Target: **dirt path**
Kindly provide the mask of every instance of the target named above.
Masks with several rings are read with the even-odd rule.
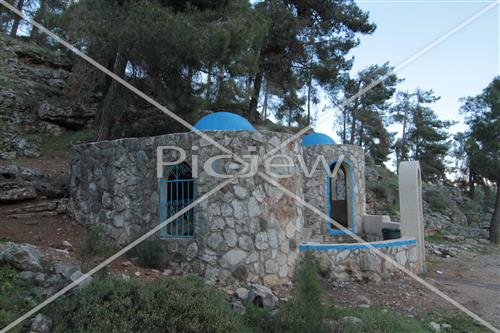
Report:
[[[430,266],[429,278],[439,289],[443,291],[470,310],[481,316],[486,320],[500,328],[500,251],[489,246],[487,249],[489,253],[483,254],[475,252],[462,252],[459,256],[450,258],[432,258],[436,262],[432,262]],[[438,270],[442,274],[437,273]]]
[[[456,257],[446,258],[428,255],[429,272],[421,277],[467,308],[495,326],[500,328],[500,248],[488,245],[481,247],[482,251],[478,252],[468,251],[461,251]],[[434,309],[442,309],[459,313],[459,311],[450,304],[415,281],[409,278],[399,280],[385,281],[381,283],[350,283],[341,287],[333,288],[329,285],[325,285],[334,301],[345,307],[356,307],[365,304],[374,305],[405,312],[411,315],[418,315],[430,312]]]

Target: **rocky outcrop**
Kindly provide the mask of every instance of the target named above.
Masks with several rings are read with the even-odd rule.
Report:
[[[81,105],[76,105],[60,107],[50,104],[46,101],[43,101],[38,109],[38,115],[39,119],[56,124],[65,128],[77,130],[85,127],[95,116],[96,111],[95,108],[84,107]]]
[[[471,226],[476,225],[476,231],[470,236],[477,237],[485,237],[483,228],[481,224],[488,223],[490,214],[485,214],[477,209],[471,209],[471,199],[467,197],[457,188],[450,185],[423,182],[423,209],[426,235],[432,235],[439,231],[446,229],[453,229],[455,234],[460,229],[467,225]],[[378,166],[373,166],[372,162],[367,164],[366,172],[367,188],[367,210],[368,214],[390,215],[393,222],[399,220],[398,204],[399,200],[398,195],[398,179],[396,175],[384,167]],[[469,227],[467,230],[471,232],[474,228]]]
[[[42,173],[34,170],[13,165],[7,166],[0,166],[0,203],[10,203],[19,201],[36,199],[38,198],[47,199],[63,198],[67,196],[68,186],[68,180],[65,174],[57,172]],[[57,210],[58,205],[55,205],[52,209],[50,204],[39,204],[32,207],[35,212],[44,210]],[[30,207],[24,207],[26,211]]]
[[[36,144],[26,139],[23,133],[40,134],[54,136],[61,135],[68,130],[82,129],[88,127],[95,116],[99,99],[93,94],[91,88],[87,91],[75,93],[75,84],[81,84],[73,77],[79,75],[73,72],[74,59],[66,53],[34,45],[16,38],[12,38],[0,33],[0,97],[0,159],[13,159],[20,156],[31,157],[39,156],[40,152]]]

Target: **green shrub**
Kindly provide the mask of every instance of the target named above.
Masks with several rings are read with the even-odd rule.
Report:
[[[286,305],[286,320],[288,328],[287,332],[326,332],[327,328],[323,320],[327,315],[325,306],[323,302],[322,291],[318,276],[317,269],[312,254],[306,253],[299,266],[294,284],[294,288],[291,293],[290,299]]]
[[[66,157],[71,145],[80,143],[91,142],[95,140],[95,130],[83,130],[79,131],[69,131],[59,136],[54,136],[38,134],[26,134],[25,136],[27,140],[39,144],[42,155],[49,157]]]
[[[447,209],[447,205],[443,202],[443,197],[439,192],[433,191],[427,191],[429,192],[424,192],[423,198],[429,205],[432,211],[443,212]]]
[[[79,250],[77,254],[77,258],[79,259],[82,271],[88,271],[91,267],[92,263],[97,259],[108,256],[112,254],[113,248],[110,244],[106,238],[105,232],[102,227],[94,226],[85,230],[84,239],[80,246]]]
[[[362,320],[362,323],[358,324],[354,324],[340,320],[337,323],[333,332],[338,333],[356,333],[360,332],[383,333],[394,333],[407,332],[418,333],[431,332],[426,329],[423,323],[416,319],[410,318],[406,315],[393,311],[385,311],[382,309],[375,307],[371,307],[366,309],[357,308],[355,309],[345,309],[335,308],[331,310],[335,314],[337,319],[340,319],[346,316],[354,316]]]
[[[282,317],[283,312],[282,309],[278,310],[273,314],[270,309],[266,308],[262,308],[250,302],[245,303],[246,311],[243,317],[244,322],[247,327],[251,328],[252,332],[258,333],[279,332],[284,332],[286,327]]]
[[[482,211],[482,207],[476,202],[472,200],[468,199],[467,198],[461,207],[462,211],[466,217],[469,225],[474,224],[479,224],[481,221]]]
[[[137,257],[140,265],[146,267],[157,269],[163,269],[167,267],[168,262],[168,258],[166,250],[163,246],[163,242],[159,240],[147,240],[142,242],[138,245],[132,250],[131,249],[131,254]]]
[[[39,289],[36,288],[33,279],[24,280],[20,278],[18,271],[8,265],[0,265],[0,328],[2,328],[9,324],[41,301],[42,297]],[[20,325],[19,324],[17,327],[13,328],[11,332],[21,332],[27,330]]]
[[[247,310],[244,317],[245,323],[249,327],[255,332],[298,332],[302,333],[307,332],[315,333],[328,332],[328,328],[324,320],[331,316],[326,310],[323,300],[322,292],[314,259],[310,253],[306,253],[299,266],[294,283],[294,288],[292,291],[288,302],[274,313],[271,313],[270,309],[257,307],[252,304],[247,304]]]
[[[134,280],[110,279],[97,280],[81,290],[78,294],[74,294],[59,301],[51,308],[55,322],[55,332],[181,332],[185,333],[196,332],[243,332],[247,331],[243,325],[239,316],[232,312],[229,306],[220,293],[208,287],[201,279],[193,277],[160,279],[150,284],[140,284]]]

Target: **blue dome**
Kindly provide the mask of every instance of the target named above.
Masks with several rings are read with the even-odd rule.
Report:
[[[307,147],[307,146],[325,144],[336,144],[334,140],[329,136],[325,134],[321,133],[317,133],[313,132],[303,137],[303,145]]]
[[[198,120],[194,126],[197,129],[201,131],[222,130],[228,130],[255,131],[255,129],[249,122],[249,121],[239,115],[233,113],[227,112],[216,112],[203,117],[199,120]]]

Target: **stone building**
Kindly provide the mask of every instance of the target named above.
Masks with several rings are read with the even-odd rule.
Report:
[[[379,279],[394,275],[397,270],[386,266],[355,242],[349,243],[345,232],[281,191],[256,174],[250,174],[244,177],[235,177],[231,183],[165,225],[156,236],[162,240],[171,262],[187,272],[194,272],[214,281],[231,277],[241,281],[260,283],[276,288],[290,285],[301,251],[313,250],[325,273],[336,279]],[[216,175],[233,175],[240,166],[228,156],[221,157],[224,153],[193,131],[145,138],[132,138],[78,145],[73,147],[70,154],[70,189],[72,210],[77,220],[86,225],[100,225],[110,238],[120,244],[124,244],[153,228],[197,200],[224,180]],[[389,221],[388,217],[367,215],[365,209],[364,153],[359,146],[336,144],[328,135],[312,133],[278,148],[279,160],[286,161],[283,174],[275,179],[287,189],[357,235],[368,238],[406,267],[415,268],[416,256],[416,242],[415,238],[381,241],[381,228],[396,229],[399,225]],[[266,163],[262,163],[267,154],[292,135],[256,129],[245,119],[235,114],[224,112],[217,112],[204,117],[195,124],[196,129],[204,131],[214,140],[238,156],[258,160],[258,171],[267,172]],[[161,167],[162,177],[158,178],[157,162],[159,150],[163,153],[160,162],[178,161],[178,163]],[[179,162],[180,150],[186,153]],[[337,176],[331,177],[336,168]]]

